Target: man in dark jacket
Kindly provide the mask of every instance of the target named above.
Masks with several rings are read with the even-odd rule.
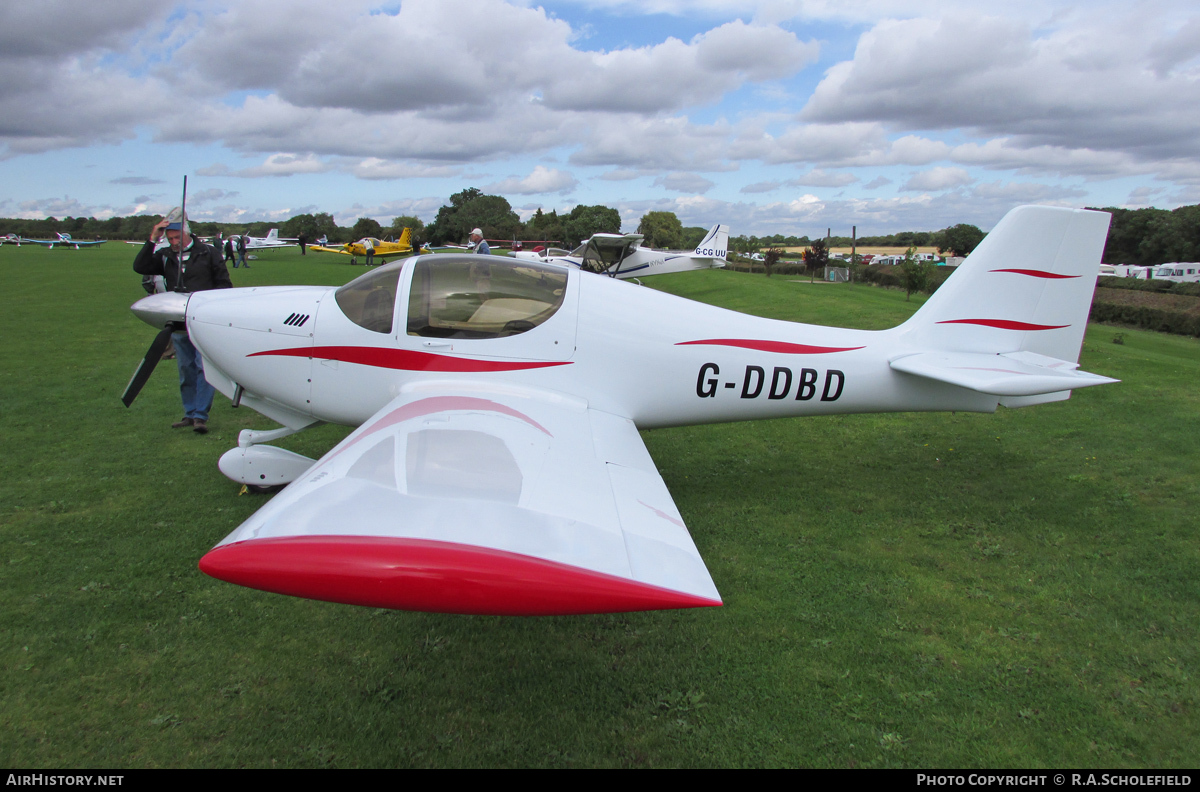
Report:
[[[219,251],[192,237],[189,226],[178,206],[155,226],[148,241],[139,252],[133,264],[134,271],[143,275],[163,275],[167,291],[189,292],[232,287],[230,276]],[[172,333],[180,379],[180,387],[185,415],[172,428],[190,427],[199,434],[207,434],[207,423],[215,392],[204,376],[202,357],[190,341],[186,331]],[[158,247],[165,233],[169,245]]]

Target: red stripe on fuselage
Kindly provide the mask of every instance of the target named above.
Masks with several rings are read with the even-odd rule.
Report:
[[[258,539],[217,547],[200,559],[200,570],[214,578],[260,590],[325,601],[404,610],[472,614],[511,615],[560,615],[719,606],[722,602],[539,558],[485,547],[422,539],[354,536],[305,536]]]
[[[1000,272],[1020,274],[1028,276],[1049,279],[1064,279],[1077,278],[1082,276],[1059,274],[1040,270],[1008,268],[1006,269],[997,269],[989,271],[991,272]]]
[[[857,350],[864,348],[860,346],[845,348],[817,346],[765,340],[743,339],[708,339],[683,342],[679,342],[675,345],[708,345],[729,346],[759,351],[792,354],[823,354]]]
[[[265,351],[253,353],[248,356],[260,356],[264,355],[306,357],[344,362],[381,368],[416,371],[481,373],[488,372],[524,370],[563,365],[568,365],[571,361],[529,361],[525,362],[469,359],[410,350],[369,347],[343,346],[326,346],[322,347],[300,347]]]
[[[1035,324],[1010,320],[992,319],[959,319],[957,320],[944,320],[937,323],[941,324],[954,323],[979,325],[1001,329],[1031,331],[1058,329],[1071,326],[1063,325],[1056,326]]]

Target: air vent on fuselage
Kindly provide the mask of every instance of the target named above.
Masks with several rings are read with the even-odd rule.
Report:
[[[291,313],[288,318],[283,321],[285,325],[296,327],[301,327],[307,322],[311,315],[308,314]]]

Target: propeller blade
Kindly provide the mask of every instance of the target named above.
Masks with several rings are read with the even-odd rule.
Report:
[[[127,408],[131,405],[148,380],[171,340],[171,335],[174,331],[173,327],[169,326],[158,333],[145,356],[138,366],[127,386],[121,398]]]

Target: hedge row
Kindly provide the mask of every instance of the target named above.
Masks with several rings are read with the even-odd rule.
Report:
[[[1165,280],[1150,280],[1134,278],[1111,276],[1105,276],[1098,279],[1098,287],[1177,294],[1193,296],[1200,296],[1200,283],[1177,283]]]
[[[904,289],[903,275],[900,268],[894,265],[880,265],[872,264],[856,268],[854,280],[868,283],[887,288]],[[933,267],[931,273],[925,293],[930,294],[934,293],[955,270],[950,267]]]
[[[1092,305],[1089,317],[1091,321],[1132,326],[1162,332],[1200,337],[1200,315],[1145,306],[1125,305],[1095,301]]]

